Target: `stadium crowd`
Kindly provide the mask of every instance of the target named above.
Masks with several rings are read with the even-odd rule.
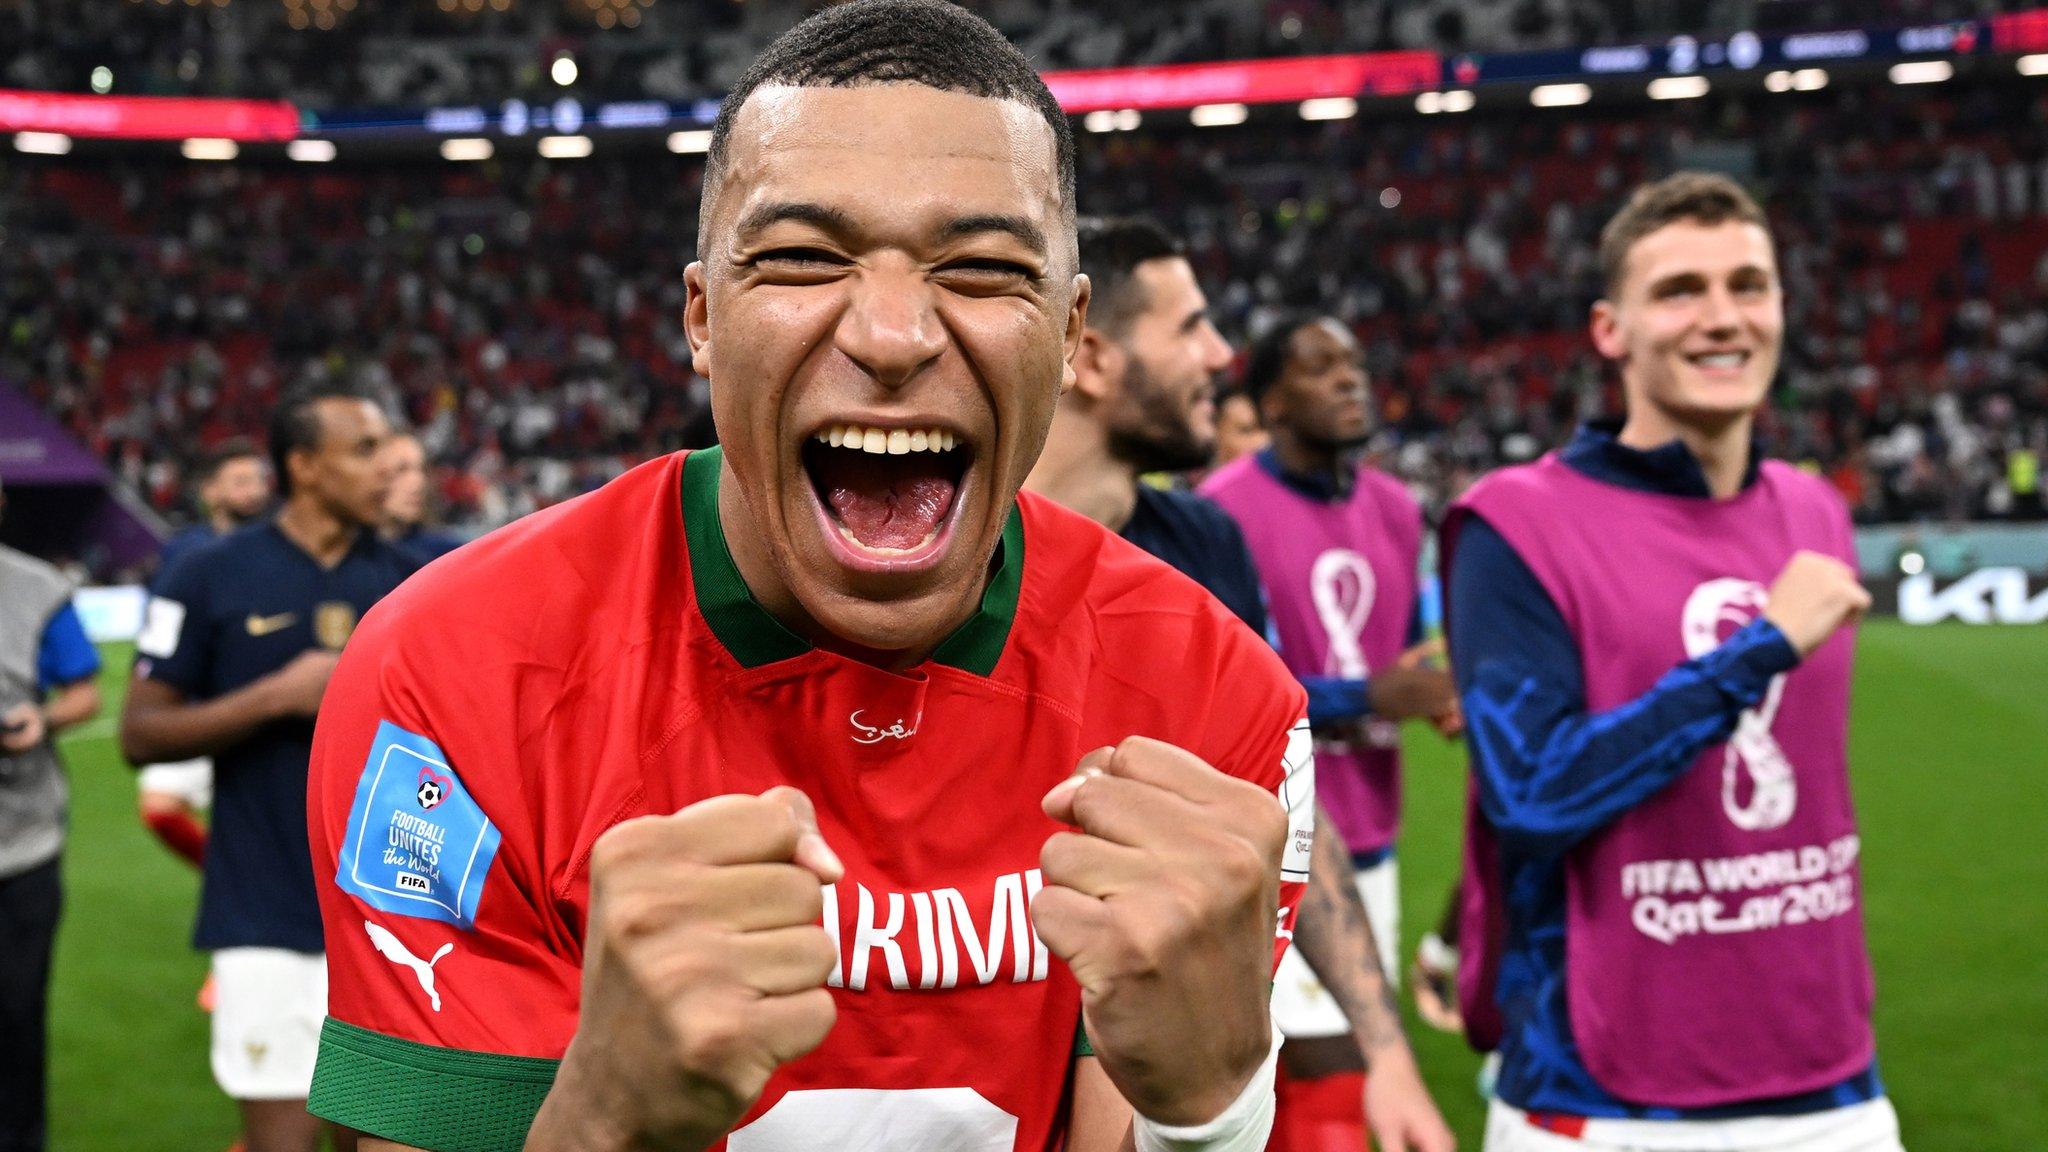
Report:
[[[343,0],[18,0],[0,7],[0,88],[282,98],[314,108],[495,102],[508,98],[714,99],[738,80],[739,69],[773,36],[821,3],[816,0]],[[1003,30],[1044,70],[1415,48],[1452,52],[1529,50],[1669,36],[1944,21],[2031,7],[2031,0],[1721,0],[1704,4],[1664,0],[1414,0],[1219,0],[1135,5],[1103,0],[969,0],[966,4]],[[579,72],[566,88],[551,73],[554,58],[572,52]]]
[[[1281,306],[1322,304],[1349,320],[1368,350],[1383,422],[1376,449],[1435,509],[1490,467],[1533,457],[1619,401],[1585,338],[1597,227],[1633,182],[1710,158],[1749,172],[1767,192],[1788,286],[1788,347],[1769,431],[1775,453],[1830,475],[1865,521],[2039,517],[2048,417],[2048,154],[2039,144],[2048,98],[1987,84],[1927,95],[1884,88],[1705,100],[1547,122],[1534,118],[1364,119],[1289,129],[1147,129],[1081,138],[1084,211],[1153,211],[1187,237],[1222,330],[1242,347]],[[383,388],[428,448],[442,518],[476,532],[596,486],[646,457],[708,440],[705,383],[691,372],[680,327],[682,270],[694,253],[699,163],[665,154],[631,160],[323,168],[22,162],[0,173],[0,221],[8,246],[0,382],[24,388],[164,514],[189,519],[188,455],[256,429],[284,385],[343,375]]]

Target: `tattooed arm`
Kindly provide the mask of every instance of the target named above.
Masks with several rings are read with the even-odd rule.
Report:
[[[1369,1125],[1382,1152],[1450,1152],[1455,1143],[1420,1078],[1406,1040],[1392,988],[1379,965],[1374,930],[1352,878],[1351,864],[1327,814],[1318,808],[1310,880],[1297,920],[1294,941],[1312,970],[1344,1011],[1368,1070],[1365,1107]]]

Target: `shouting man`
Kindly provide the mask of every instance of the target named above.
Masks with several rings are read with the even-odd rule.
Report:
[[[311,1107],[368,1134],[370,1148],[973,1149],[1262,1148],[1273,1112],[1269,978],[1308,865],[1313,797],[1303,694],[1264,645],[1195,585],[1089,521],[1018,490],[1039,452],[1084,325],[1089,283],[1076,269],[1072,146],[1065,117],[1024,57],[983,21],[940,0],[861,0],[816,14],[769,47],[725,102],[706,163],[698,261],[687,270],[686,328],[724,448],[656,460],[590,495],[512,525],[427,569],[370,619],[337,674],[320,721],[310,812],[334,981]]]

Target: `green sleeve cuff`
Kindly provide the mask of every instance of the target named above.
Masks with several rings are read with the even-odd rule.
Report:
[[[466,1051],[399,1039],[329,1018],[324,1022],[308,1108],[315,1115],[359,1131],[434,1152],[519,1152],[560,1066],[558,1060]]]

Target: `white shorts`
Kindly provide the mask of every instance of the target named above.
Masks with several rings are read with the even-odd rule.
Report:
[[[326,1013],[327,979],[324,955],[269,948],[231,948],[214,951],[211,962],[217,1002],[212,1015],[211,1066],[215,1080],[228,1096],[237,1100],[303,1100],[309,1093],[317,1053],[319,1033]]]
[[[1354,1030],[1338,1004],[1317,979],[1297,947],[1287,949],[1275,978],[1271,1015],[1284,1036],[1306,1039],[1348,1035]],[[1381,968],[1390,986],[1398,987],[1399,888],[1397,859],[1393,855],[1355,874],[1354,881],[1372,926]]]
[[[173,795],[195,810],[210,809],[212,794],[213,762],[210,758],[199,758],[187,761],[147,765],[140,770],[137,781],[139,792]]]
[[[1574,1138],[1531,1125],[1525,1112],[1495,1099],[1490,1105],[1483,1152],[1903,1152],[1897,1117],[1889,1100],[1882,1097],[1856,1105],[1807,1114],[1708,1121],[1665,1121],[1589,1119],[1581,1136]]]

